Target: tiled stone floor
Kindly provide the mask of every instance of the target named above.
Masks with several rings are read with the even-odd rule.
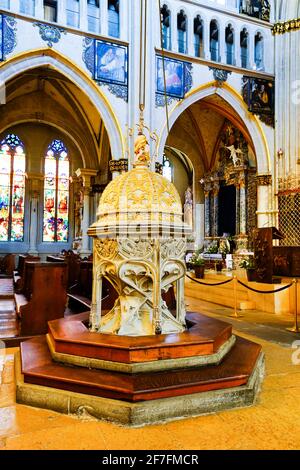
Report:
[[[260,312],[252,312],[249,317],[245,311],[245,318],[233,321],[236,332],[252,340],[261,343],[266,354],[266,364],[267,372],[261,396],[255,407],[224,412],[217,414],[188,419],[136,429],[123,428],[106,422],[98,422],[91,418],[65,416],[45,410],[35,409],[21,405],[16,405],[12,358],[13,350],[8,350],[4,369],[2,373],[3,382],[0,388],[0,449],[83,449],[108,450],[123,449],[177,450],[200,449],[300,449],[300,365],[292,365],[292,355],[295,351],[292,347],[293,341],[300,340],[300,335],[294,335],[284,332],[285,324],[278,319],[262,316]],[[217,310],[215,305],[188,299],[190,309],[197,309],[210,315],[222,316],[227,321],[232,321],[227,315],[231,310]],[[264,319],[268,323],[267,327],[262,326]]]

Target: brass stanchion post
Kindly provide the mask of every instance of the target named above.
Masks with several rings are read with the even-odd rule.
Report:
[[[233,278],[234,288],[234,314],[230,315],[230,317],[235,318],[240,318],[243,316],[238,314],[237,300],[238,302],[237,295],[237,277],[235,274]]]
[[[295,289],[295,319],[294,326],[291,328],[287,328],[287,332],[288,331],[295,333],[300,333],[300,331],[298,321],[298,283],[297,279],[294,279],[293,281]]]

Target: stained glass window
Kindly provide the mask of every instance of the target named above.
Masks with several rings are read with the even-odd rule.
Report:
[[[69,230],[69,163],[68,152],[63,142],[59,140],[54,140],[48,147],[45,159],[45,172],[44,195],[44,208],[43,231],[43,242],[68,242]]]
[[[24,242],[24,211],[25,189],[25,171],[26,161],[24,145],[17,135],[13,134],[9,134],[0,144],[0,242],[13,241]]]

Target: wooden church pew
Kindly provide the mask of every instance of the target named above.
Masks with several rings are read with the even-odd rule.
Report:
[[[20,336],[27,336],[47,334],[47,323],[51,320],[63,318],[67,301],[66,283],[67,277],[67,267],[65,263],[49,263],[26,261],[24,271],[24,280],[21,293],[15,293],[15,300],[16,312],[20,319]]]

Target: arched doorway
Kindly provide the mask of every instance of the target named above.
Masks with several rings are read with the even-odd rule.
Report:
[[[253,230],[257,225],[257,175],[261,172],[269,172],[270,165],[269,152],[259,123],[245,114],[245,107],[240,98],[225,86],[219,89],[214,88],[214,94],[209,92],[210,86],[192,94],[176,107],[170,115],[171,132],[167,137],[164,128],[161,141],[165,143],[166,147],[171,147],[187,155],[195,169],[193,195],[194,211],[195,215],[194,224],[195,241],[197,246],[207,246],[220,240],[224,236],[235,238],[238,250],[247,250],[251,245],[251,235]]]
[[[49,56],[30,54],[26,57],[20,57],[0,68],[6,83],[6,103],[4,111],[0,117],[0,143],[9,132],[19,135],[26,148],[26,170],[27,176],[25,206],[25,228],[23,241],[17,245],[9,242],[0,245],[1,252],[13,252],[50,253],[72,248],[74,240],[78,240],[78,249],[85,238],[85,249],[89,252],[87,232],[82,226],[84,222],[87,225],[95,220],[96,210],[102,187],[107,184],[111,176],[108,167],[109,161],[113,156],[113,150],[120,157],[123,151],[123,145],[117,121],[110,107],[94,83],[83,73],[79,72],[66,61],[61,59],[49,50]],[[51,144],[55,141],[60,141],[65,151],[69,167],[66,179],[71,178],[70,183],[58,189],[60,182],[60,164],[58,163],[53,179],[54,189],[53,198],[49,187],[48,196],[53,202],[53,211],[46,214],[46,193],[47,173],[45,160],[51,151]],[[53,238],[45,236],[45,228],[47,220],[49,227],[52,220],[54,233]],[[57,231],[58,223],[70,224],[65,231]],[[63,207],[68,213],[64,219],[58,209]],[[107,128],[111,129],[110,139]],[[52,158],[60,158],[59,153]],[[79,176],[75,175],[80,168]]]

